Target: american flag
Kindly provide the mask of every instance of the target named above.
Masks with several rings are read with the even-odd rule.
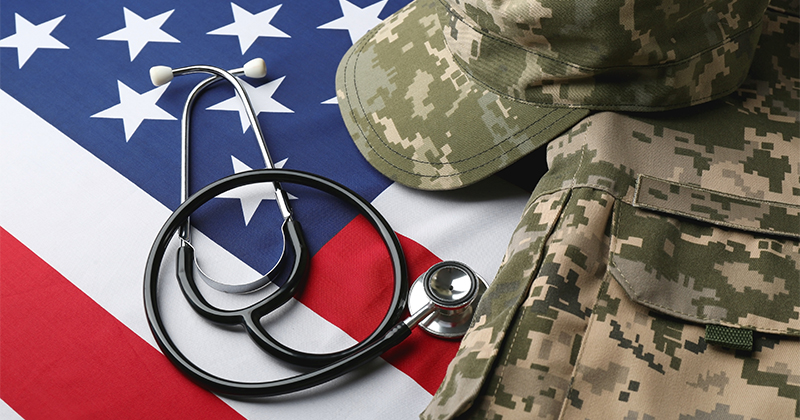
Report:
[[[366,163],[353,144],[341,119],[335,97],[334,76],[340,59],[355,40],[405,4],[408,0],[218,1],[163,0],[83,2],[45,2],[5,0],[0,15],[0,418],[56,419],[61,418],[291,418],[412,419],[427,405],[457,347],[457,342],[438,340],[416,330],[404,343],[365,367],[318,388],[293,395],[247,402],[218,397],[188,381],[162,356],[149,330],[143,308],[142,281],[147,254],[158,230],[180,202],[180,113],[187,94],[204,76],[186,76],[161,87],[152,87],[147,70],[153,65],[182,66],[202,63],[235,69],[254,57],[264,57],[269,71],[266,80],[244,79],[277,166],[312,172],[341,182],[373,203],[400,235],[412,280],[442,258],[463,261],[491,281],[529,194],[497,178],[460,191],[422,193],[391,182]],[[306,352],[341,349],[365,337],[379,322],[390,299],[391,278],[384,249],[369,225],[349,208],[307,188],[288,185],[294,210],[305,231],[313,256],[307,288],[289,306],[265,321],[274,336]],[[267,189],[242,188],[213,200],[193,217],[195,242],[203,269],[224,279],[255,278],[269,269],[280,253],[279,213]],[[161,300],[168,331],[192,360],[216,374],[241,381],[264,381],[293,375],[300,371],[265,356],[242,332],[217,328],[190,311],[170,271],[162,276]],[[265,166],[252,131],[230,87],[220,83],[199,98],[193,117],[191,191],[232,173]],[[255,298],[210,293],[209,299],[234,308]]]

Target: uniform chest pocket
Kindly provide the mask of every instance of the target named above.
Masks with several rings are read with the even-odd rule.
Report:
[[[636,194],[632,204],[618,202],[612,232],[609,271],[634,301],[662,313],[707,326],[722,326],[724,334],[735,334],[743,330],[800,337],[800,206],[787,203],[767,202],[729,195],[640,175],[637,184]]]

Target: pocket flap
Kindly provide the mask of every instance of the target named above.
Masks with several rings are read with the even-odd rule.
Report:
[[[791,211],[798,212],[793,206],[777,203],[761,203],[757,201],[723,194],[644,176],[638,179],[635,205],[618,202],[613,226],[609,270],[634,301],[664,313],[698,323],[750,329],[762,332],[800,336],[800,248],[797,231],[790,228]]]
[[[651,209],[695,219],[722,226],[754,232],[800,238],[800,205],[792,205],[785,203],[770,202],[727,194],[684,184],[680,184],[644,175],[639,175],[633,202],[633,206]]]

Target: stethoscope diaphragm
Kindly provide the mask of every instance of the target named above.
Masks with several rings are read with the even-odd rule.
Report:
[[[427,305],[432,301],[437,309],[417,324],[425,331],[437,337],[449,339],[459,339],[464,335],[470,326],[472,317],[479,300],[488,287],[486,281],[475,272],[464,264],[454,261],[443,261],[433,266],[414,281],[409,293],[408,308],[411,313],[415,313]]]

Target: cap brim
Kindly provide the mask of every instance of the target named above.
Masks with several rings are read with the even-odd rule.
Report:
[[[586,109],[552,108],[536,106],[489,89],[476,80],[456,63],[447,47],[442,31],[447,19],[447,12],[438,0],[417,0],[395,13],[359,40],[343,57],[336,75],[337,97],[344,121],[359,150],[374,167],[393,180],[411,187],[430,190],[454,189],[474,183],[511,164],[574,125],[589,113]]]

